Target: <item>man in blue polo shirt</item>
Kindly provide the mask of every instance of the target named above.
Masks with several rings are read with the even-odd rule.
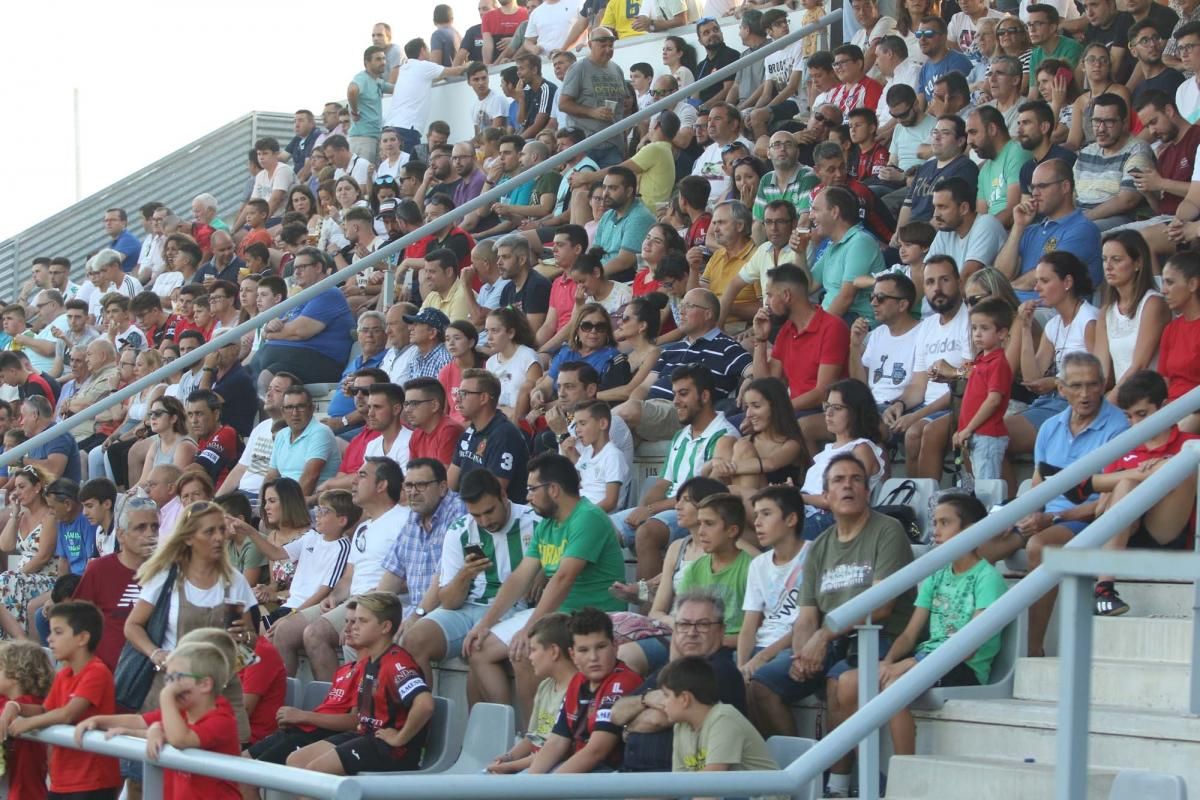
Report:
[[[111,239],[108,247],[122,253],[122,270],[126,273],[131,273],[137,264],[141,249],[141,244],[137,238],[127,230],[128,219],[125,210],[120,208],[111,208],[105,211],[104,220],[105,231]]]
[[[1105,380],[1101,363],[1094,355],[1080,350],[1066,355],[1058,379],[1059,390],[1070,404],[1068,409],[1051,418],[1039,429],[1034,450],[1035,466],[1033,485],[1038,484],[1122,433],[1129,427],[1124,414],[1104,399]],[[1011,532],[997,537],[985,546],[983,554],[990,562],[1005,558],[1025,547],[1030,570],[1040,565],[1045,547],[1062,547],[1094,520],[1098,494],[1094,493],[1078,504],[1063,494],[1049,501],[1043,511],[1033,513],[1022,519]],[[1056,591],[1052,591],[1030,608],[1029,656],[1043,656],[1043,641],[1056,597]]]
[[[77,442],[70,432],[61,434],[47,442],[33,447],[20,459],[20,465],[13,465],[14,469],[26,465],[33,465],[56,477],[65,477],[76,482],[80,481],[81,469],[80,453]],[[21,402],[20,421],[21,427],[27,438],[31,438],[48,429],[54,422],[54,411],[48,399],[39,395],[32,395]]]
[[[351,348],[350,330],[355,319],[342,292],[335,286],[286,313],[284,317],[268,322],[263,330],[263,343],[251,364],[251,371],[257,373],[260,394],[265,394],[265,389],[276,372],[286,371],[296,375],[303,384],[339,382]],[[325,278],[328,271],[328,257],[317,248],[305,247],[298,251],[292,263],[296,285],[304,290]]]
[[[313,495],[317,485],[330,479],[336,474],[341,461],[341,454],[334,435],[329,428],[314,419],[314,406],[311,394],[303,385],[293,385],[284,392],[283,411],[287,426],[276,433],[266,482],[272,481],[280,477],[286,477],[298,481],[306,497]]]
[[[47,505],[55,517],[57,528],[56,554],[58,574],[62,576],[67,574],[82,575],[89,559],[96,555],[96,526],[92,525],[84,514],[78,498],[80,486],[72,480],[61,478],[50,483],[45,492]]]
[[[1063,250],[1074,253],[1086,264],[1095,285],[1103,285],[1100,229],[1075,206],[1073,171],[1066,163],[1057,159],[1049,159],[1035,167],[1030,187],[1032,200],[1022,202],[1014,208],[1012,229],[1004,246],[996,256],[995,265],[1011,282],[1021,301],[1036,299],[1034,269],[1043,254]]]

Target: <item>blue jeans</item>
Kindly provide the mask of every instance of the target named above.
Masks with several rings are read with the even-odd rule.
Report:
[[[1009,437],[1005,436],[999,437],[974,434],[970,440],[970,462],[975,480],[981,480],[1000,479],[1003,460],[1009,443]]]
[[[636,529],[626,523],[626,519],[637,508],[635,507],[610,515],[613,524],[621,538],[622,543],[627,547],[634,548],[636,543]],[[665,524],[670,533],[669,542],[682,538],[688,534],[688,530],[678,525],[677,513],[673,508],[654,515],[650,518]]]
[[[603,143],[591,149],[588,154],[599,166],[602,169],[620,164],[624,159],[619,148],[615,145],[610,143]]]

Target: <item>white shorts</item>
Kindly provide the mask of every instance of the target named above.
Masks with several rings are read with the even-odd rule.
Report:
[[[518,632],[526,626],[533,614],[534,609],[523,609],[492,626],[491,633],[501,640],[503,644],[508,645]]]

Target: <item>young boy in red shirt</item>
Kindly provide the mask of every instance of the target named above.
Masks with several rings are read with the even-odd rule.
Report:
[[[372,592],[355,597],[357,605],[353,613],[358,652],[363,658],[357,695],[358,729],[336,735],[295,752],[287,760],[287,765],[337,775],[414,770],[418,768],[430,720],[434,712],[433,696],[420,668],[407,651],[392,643],[402,619],[402,606],[396,594]]]
[[[146,714],[95,716],[76,725],[75,740],[81,744],[84,733],[97,729],[145,737],[147,741],[146,755],[152,760],[158,759],[165,744],[179,749],[194,748],[236,757],[240,751],[236,719],[230,703],[219,694],[231,679],[228,658],[213,644],[194,642],[179,645],[167,659],[164,686],[160,693],[160,709]],[[236,784],[230,781],[192,773],[163,770],[163,800],[189,800],[196,797],[205,800],[241,800],[241,794]]]
[[[585,608],[572,613],[569,625],[572,636],[572,658],[579,671],[568,686],[558,720],[528,769],[529,773],[581,773],[613,771],[620,766],[623,748],[621,727],[611,721],[612,706],[622,697],[633,692],[642,684],[642,677],[618,660],[611,618],[604,612],[594,608]]]
[[[355,730],[359,719],[355,711],[363,661],[356,660],[343,665],[334,674],[330,688],[323,702],[310,712],[288,706],[281,707],[275,715],[279,730],[249,747],[245,754],[254,759],[284,765],[289,755],[309,745],[323,741],[337,734]],[[347,603],[347,614],[344,630],[345,644],[360,654],[354,621],[357,602],[352,600]]]
[[[1009,441],[1004,419],[1011,396],[1013,373],[1002,344],[1013,322],[1013,311],[1006,301],[995,297],[983,300],[970,309],[969,318],[972,344],[976,356],[967,381],[958,418],[958,429],[952,440],[955,448],[969,448],[972,471],[976,480],[1000,479],[1002,463]]]
[[[54,671],[44,651],[31,640],[5,642],[0,648],[0,705],[11,719],[15,719],[20,706],[41,706],[54,680]],[[8,787],[7,800],[42,800],[46,799],[47,747],[41,743],[17,739],[6,747],[5,759]],[[16,706],[11,712],[7,708],[10,702]]]
[[[43,705],[8,703],[0,717],[0,740],[57,724],[76,724],[99,715],[112,714],[115,709],[115,690],[111,671],[94,652],[101,639],[103,624],[102,614],[96,606],[86,601],[68,601],[55,604],[50,612],[49,646],[56,660],[65,665],[56,675]],[[116,800],[121,781],[117,759],[51,746],[49,760],[49,798],[63,800]]]

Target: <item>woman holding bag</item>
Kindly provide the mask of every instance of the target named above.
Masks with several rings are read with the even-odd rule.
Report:
[[[228,537],[224,510],[213,502],[196,502],[183,511],[174,529],[136,573],[142,591],[125,624],[124,632],[128,643],[116,670],[117,696],[133,701],[142,688],[122,685],[125,674],[134,674],[125,662],[146,659],[155,667],[153,679],[146,686],[139,708],[144,711],[155,707],[163,679],[162,668],[179,639],[191,631],[202,628],[226,628],[238,643],[254,648],[255,628],[249,611],[258,604],[249,583],[231,566],[226,545]]]

